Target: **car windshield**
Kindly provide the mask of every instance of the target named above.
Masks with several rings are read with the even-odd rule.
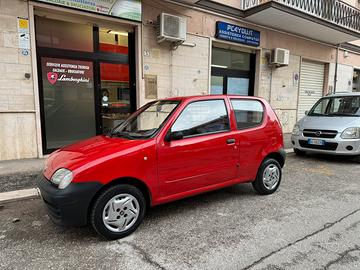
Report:
[[[130,139],[144,139],[152,137],[162,126],[170,115],[173,112],[180,102],[181,101],[175,100],[162,100],[149,103],[140,109],[129,118],[123,123],[111,130],[108,135],[113,136],[122,137]]]
[[[336,116],[341,116],[360,117],[360,96],[343,96],[341,97],[327,97],[322,99],[313,107],[308,115],[311,116],[329,116],[327,117]]]

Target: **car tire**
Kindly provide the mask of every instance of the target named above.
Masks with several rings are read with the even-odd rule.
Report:
[[[254,182],[252,182],[252,185],[256,192],[261,195],[268,195],[272,194],[277,190],[280,185],[282,177],[282,170],[281,166],[277,160],[270,158],[266,158],[262,163],[258,171],[256,178]]]
[[[90,214],[90,222],[92,226],[98,234],[109,240],[119,239],[127,236],[136,230],[143,220],[146,209],[146,202],[144,196],[140,190],[132,185],[118,185],[110,187],[102,192],[97,198],[93,204]]]
[[[299,149],[293,148],[295,149],[293,149],[295,154],[299,156],[303,156],[306,155],[306,152]]]

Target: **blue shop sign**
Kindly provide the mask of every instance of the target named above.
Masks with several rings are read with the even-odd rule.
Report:
[[[216,38],[220,39],[239,43],[244,44],[251,46],[256,46],[256,47],[260,46],[260,32],[256,30],[246,28],[231,24],[219,21],[216,24]]]

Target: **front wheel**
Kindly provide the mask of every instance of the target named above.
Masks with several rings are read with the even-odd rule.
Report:
[[[143,195],[141,191],[135,187],[130,185],[116,185],[104,190],[96,200],[91,210],[90,221],[96,232],[105,238],[111,240],[122,238],[129,235],[136,230],[142,221],[146,210],[146,203]]]
[[[268,158],[263,161],[258,171],[257,176],[254,182],[252,182],[253,188],[261,195],[269,195],[273,193],[277,190],[280,185],[281,180],[282,176],[282,169],[279,163],[279,162],[274,159],[270,158]]]

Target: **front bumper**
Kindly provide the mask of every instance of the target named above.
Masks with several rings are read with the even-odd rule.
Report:
[[[70,226],[83,226],[87,224],[88,218],[88,210],[92,199],[96,193],[103,185],[97,182],[76,183],[72,183],[66,188],[62,190],[53,185],[53,184],[42,175],[38,179],[38,186],[50,217],[56,224]]]
[[[329,154],[338,155],[354,155],[352,156],[360,155],[360,139],[342,139],[339,134],[335,138],[331,139],[327,138],[314,138],[306,137],[301,134],[300,136],[296,136],[292,135],[291,137],[291,141],[293,148],[309,152]],[[325,141],[325,146],[314,146],[307,143],[309,139],[320,139]]]

